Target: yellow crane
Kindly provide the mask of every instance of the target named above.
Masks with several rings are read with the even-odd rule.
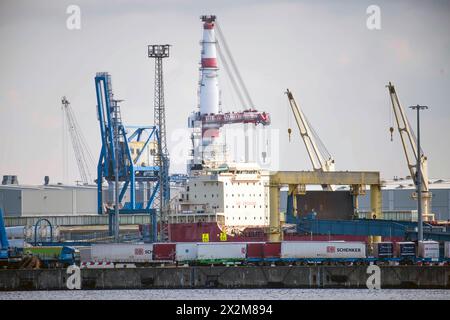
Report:
[[[391,100],[397,126],[399,132],[407,162],[408,168],[415,185],[417,186],[417,141],[407,117],[405,111],[399,101],[394,85],[390,82],[387,86]],[[430,221],[428,220],[434,216],[431,213],[431,194],[429,190],[427,159],[426,155],[420,149],[420,162],[422,181],[421,185],[422,203],[423,221]],[[391,141],[392,139],[393,127],[390,128],[391,136]],[[413,198],[417,197],[417,193],[413,193]]]
[[[294,98],[292,93],[287,89],[286,93],[288,97],[291,108],[305,146],[314,170],[326,172],[335,171],[335,166],[334,168],[335,161],[326,148],[318,136],[302,111],[299,107]],[[322,185],[323,189],[326,191],[332,191],[335,189],[330,185]],[[288,128],[289,137],[292,132],[291,128]]]

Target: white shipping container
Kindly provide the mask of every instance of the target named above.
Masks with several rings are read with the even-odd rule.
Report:
[[[80,257],[80,261],[83,262],[88,262],[92,261],[91,251],[91,247],[79,247]]]
[[[361,242],[320,241],[284,241],[281,245],[281,258],[287,259],[302,258],[366,258],[366,243]]]
[[[450,242],[445,242],[444,245],[444,252],[445,258],[450,258]]]
[[[209,260],[232,259],[246,259],[246,243],[219,242],[215,243],[197,243],[197,254],[198,260]]]
[[[23,248],[25,247],[25,243],[24,239],[8,239],[9,245],[9,247],[14,248]]]
[[[15,226],[11,227],[7,227],[5,228],[6,230],[7,237],[11,239],[11,238],[24,239],[26,231],[25,226]]]
[[[96,244],[91,246],[91,255],[92,261],[101,262],[149,262],[153,260],[153,244]]]
[[[181,261],[192,261],[197,259],[197,243],[177,243],[176,246],[176,261],[180,262]]]
[[[439,243],[435,241],[419,241],[418,244],[418,255],[419,257],[428,259],[437,260],[439,259]]]

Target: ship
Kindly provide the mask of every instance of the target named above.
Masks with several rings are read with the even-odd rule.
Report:
[[[191,137],[192,145],[191,156],[187,165],[187,178],[177,182],[176,190],[177,195],[172,203],[170,213],[166,219],[168,240],[173,242],[226,241],[267,241],[270,222],[269,171],[256,162],[248,161],[248,135],[245,139],[245,160],[240,162],[228,160],[224,128],[232,124],[270,126],[270,113],[256,110],[251,101],[240,110],[232,112],[221,112],[221,93],[218,79],[219,69],[217,52],[223,61],[216,30],[223,43],[221,32],[217,25],[216,16],[201,16],[203,35],[201,43],[201,53],[198,108],[188,116],[188,125],[192,132]],[[365,241],[367,237],[346,235],[340,236],[327,236],[296,233],[295,225],[284,224],[284,240],[344,240]]]

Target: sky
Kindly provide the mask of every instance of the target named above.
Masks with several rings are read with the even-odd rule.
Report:
[[[430,107],[421,116],[422,147],[428,158],[430,178],[450,178],[450,1],[324,1],[229,1],[134,0],[130,1],[0,0],[0,175],[17,175],[21,184],[41,184],[46,174],[52,183],[60,182],[71,183],[80,179],[71,145],[62,125],[61,96],[67,96],[94,157],[98,159],[101,143],[96,111],[94,80],[96,72],[106,71],[111,74],[115,97],[126,100],[121,105],[123,122],[132,125],[153,125],[154,61],[147,57],[147,44],[171,44],[171,56],[164,61],[166,116],[169,151],[171,155],[171,172],[185,172],[187,156],[179,145],[188,145],[187,117],[196,107],[202,26],[199,16],[205,14],[215,14],[257,110],[271,113],[272,123],[268,129],[277,139],[277,170],[311,170],[311,165],[284,93],[288,87],[335,160],[337,170],[357,170],[380,171],[382,178],[403,177],[409,174],[398,131],[390,142],[389,127],[394,124],[386,83],[392,81],[414,129],[416,124],[415,113],[406,106],[423,104]],[[225,75],[220,69],[219,80],[222,91],[223,111],[240,110],[239,106]],[[67,29],[67,9],[71,4],[80,7],[80,29]],[[371,5],[380,7],[380,29],[369,29],[366,24],[371,15],[366,9]],[[68,177],[63,174],[63,139],[68,149]],[[292,127],[293,133],[289,142],[287,127]]]

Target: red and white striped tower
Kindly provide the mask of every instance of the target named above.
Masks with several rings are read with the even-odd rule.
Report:
[[[218,70],[216,46],[215,27],[215,21],[216,17],[212,15],[208,16],[202,16],[201,18],[203,22],[203,37],[201,42],[202,48],[201,54],[200,81],[200,97],[199,106],[201,115],[210,115],[219,113],[219,97]],[[219,134],[219,128],[204,127],[202,131],[204,137],[217,137]]]

